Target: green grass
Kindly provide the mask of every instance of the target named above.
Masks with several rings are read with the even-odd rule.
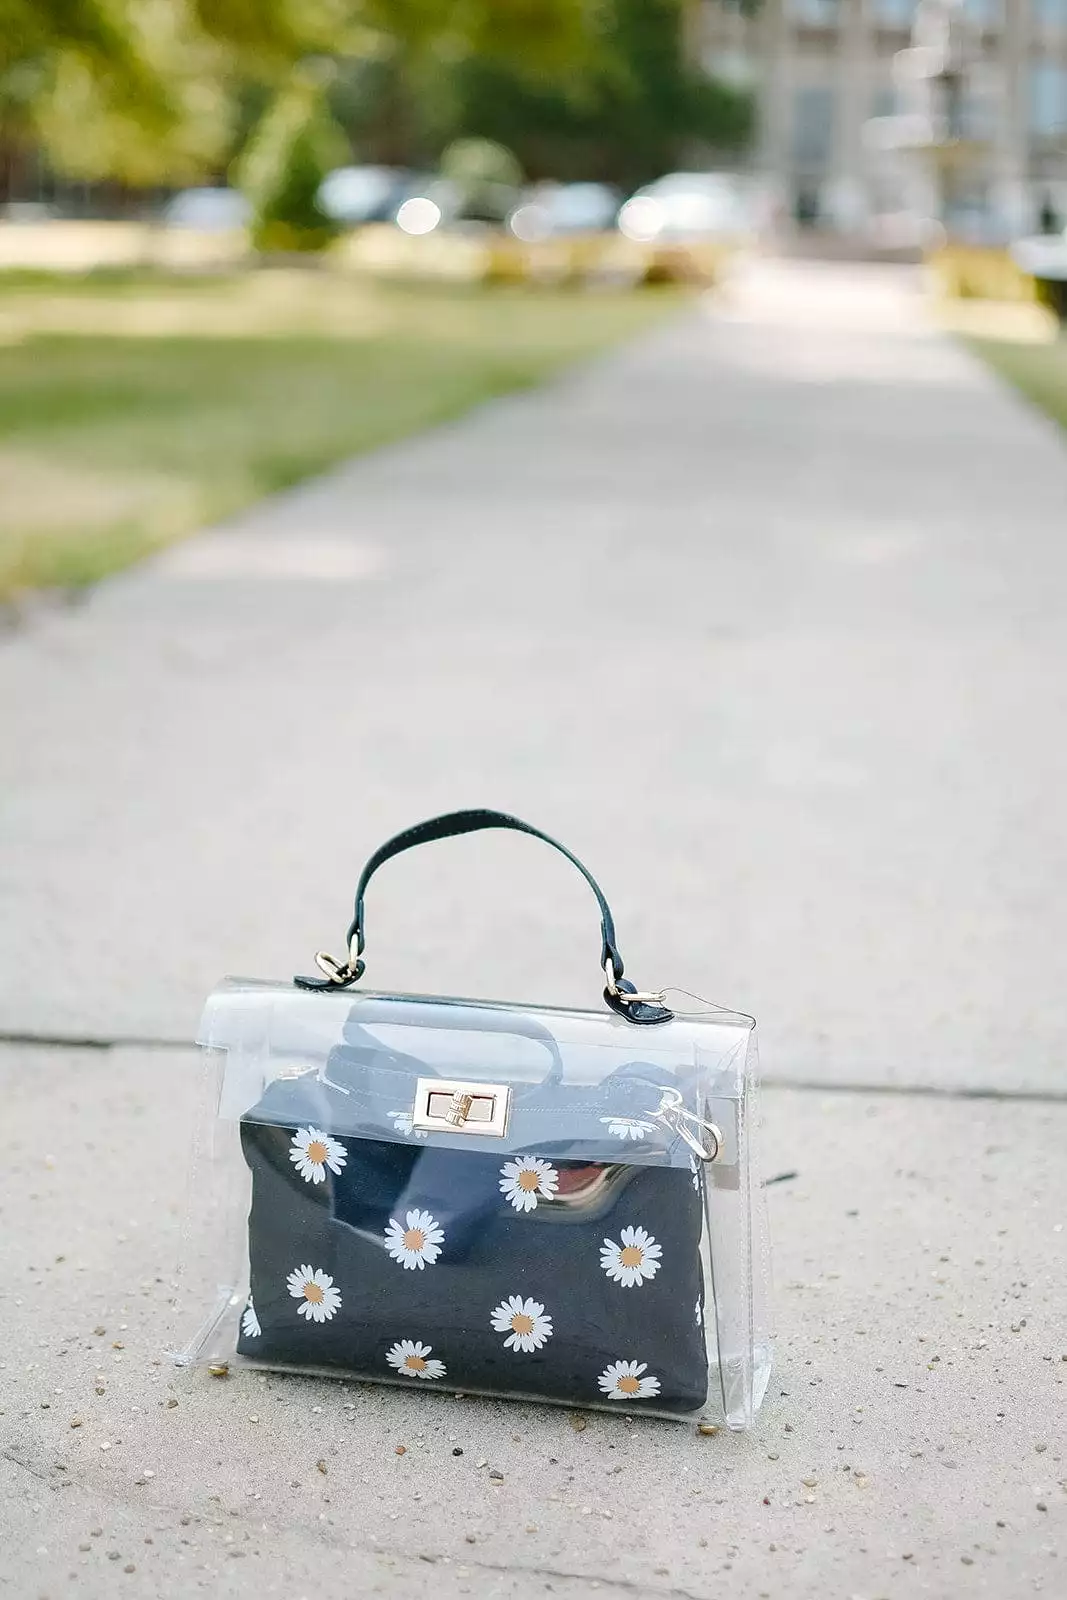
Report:
[[[679,304],[677,293],[389,288],[309,273],[259,274],[203,281],[194,296],[188,280],[100,275],[71,285],[33,275],[0,284],[0,388],[0,596],[31,587],[84,585],[164,543],[348,457],[446,419],[488,398],[536,383],[559,368],[644,328]]]
[[[1067,430],[1067,333],[1062,333],[1055,341],[1048,343],[1020,343],[972,338],[966,342],[996,371],[1063,427]]]

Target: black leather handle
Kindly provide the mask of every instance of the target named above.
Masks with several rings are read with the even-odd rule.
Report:
[[[322,980],[298,977],[294,981],[299,987],[311,989],[344,988],[359,980],[365,969],[365,894],[371,879],[378,869],[395,856],[418,845],[487,829],[500,829],[520,832],[541,840],[562,854],[582,875],[596,898],[601,920],[601,970],[606,972],[610,964],[614,987],[605,988],[604,999],[614,1010],[636,1022],[657,1022],[669,1020],[671,1013],[659,1005],[625,1000],[627,994],[637,993],[633,985],[624,978],[624,964],[617,946],[612,914],[601,888],[581,860],[557,840],[532,825],[510,814],[483,807],[440,815],[410,827],[383,843],[366,862],[356,888],[354,915],[346,935],[347,959],[344,965],[329,963],[331,975]]]
[[[539,839],[557,850],[577,868],[593,891],[600,911],[602,940],[601,969],[610,961],[616,981],[623,976],[624,966],[616,945],[612,914],[601,889],[584,864],[561,843],[535,827],[509,814],[489,809],[470,809],[442,815],[412,826],[385,842],[369,859],[364,867],[356,889],[354,915],[346,936],[350,953],[354,939],[356,957],[361,956],[365,947],[365,894],[371,878],[380,867],[397,855],[413,847],[438,840],[490,829],[505,829],[524,833]]]

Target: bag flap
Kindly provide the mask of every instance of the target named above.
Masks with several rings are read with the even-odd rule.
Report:
[[[428,1140],[437,1148],[508,1155],[527,1151],[560,1160],[693,1168],[699,1164],[677,1114],[714,1123],[723,1134],[717,1167],[735,1164],[750,1028],[737,1024],[678,1019],[650,1034],[611,1014],[352,992],[342,995],[301,993],[286,986],[231,980],[212,995],[201,1026],[200,1043],[228,1051],[220,1092],[220,1115],[268,1123],[310,1125],[339,1136],[402,1142]],[[486,1134],[417,1127],[419,1081],[438,1080],[506,1092],[506,1123],[500,1132]]]

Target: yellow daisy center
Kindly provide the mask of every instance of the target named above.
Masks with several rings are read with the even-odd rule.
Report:
[[[425,1359],[417,1355],[410,1355],[405,1358],[404,1365],[407,1371],[418,1372],[426,1369],[426,1363]]]
[[[521,1335],[527,1335],[533,1332],[534,1322],[533,1318],[525,1314],[519,1313],[514,1315],[511,1322],[511,1326],[514,1332]]]
[[[519,1172],[517,1181],[519,1189],[527,1193],[535,1192],[540,1186],[540,1174],[535,1170],[525,1169]]]
[[[415,1228],[407,1230],[403,1236],[403,1244],[408,1250],[421,1251],[425,1245],[425,1236],[422,1230]]]
[[[303,1293],[306,1300],[313,1304],[319,1304],[323,1302],[324,1296],[324,1291],[317,1283],[309,1282],[303,1286]]]
[[[638,1378],[631,1376],[625,1376],[617,1379],[617,1388],[622,1392],[626,1394],[634,1394],[639,1392],[640,1388],[640,1382]]]
[[[620,1261],[623,1266],[629,1268],[639,1267],[643,1260],[643,1250],[635,1245],[623,1249],[620,1253]]]
[[[321,1165],[326,1161],[328,1154],[327,1146],[322,1141],[313,1141],[308,1144],[306,1151],[307,1158],[314,1164]]]

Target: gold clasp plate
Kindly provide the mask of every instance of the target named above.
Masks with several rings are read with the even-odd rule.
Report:
[[[506,1134],[510,1100],[510,1086],[435,1078],[420,1078],[417,1083],[412,1115],[412,1129],[428,1132],[453,1133],[502,1138]]]

